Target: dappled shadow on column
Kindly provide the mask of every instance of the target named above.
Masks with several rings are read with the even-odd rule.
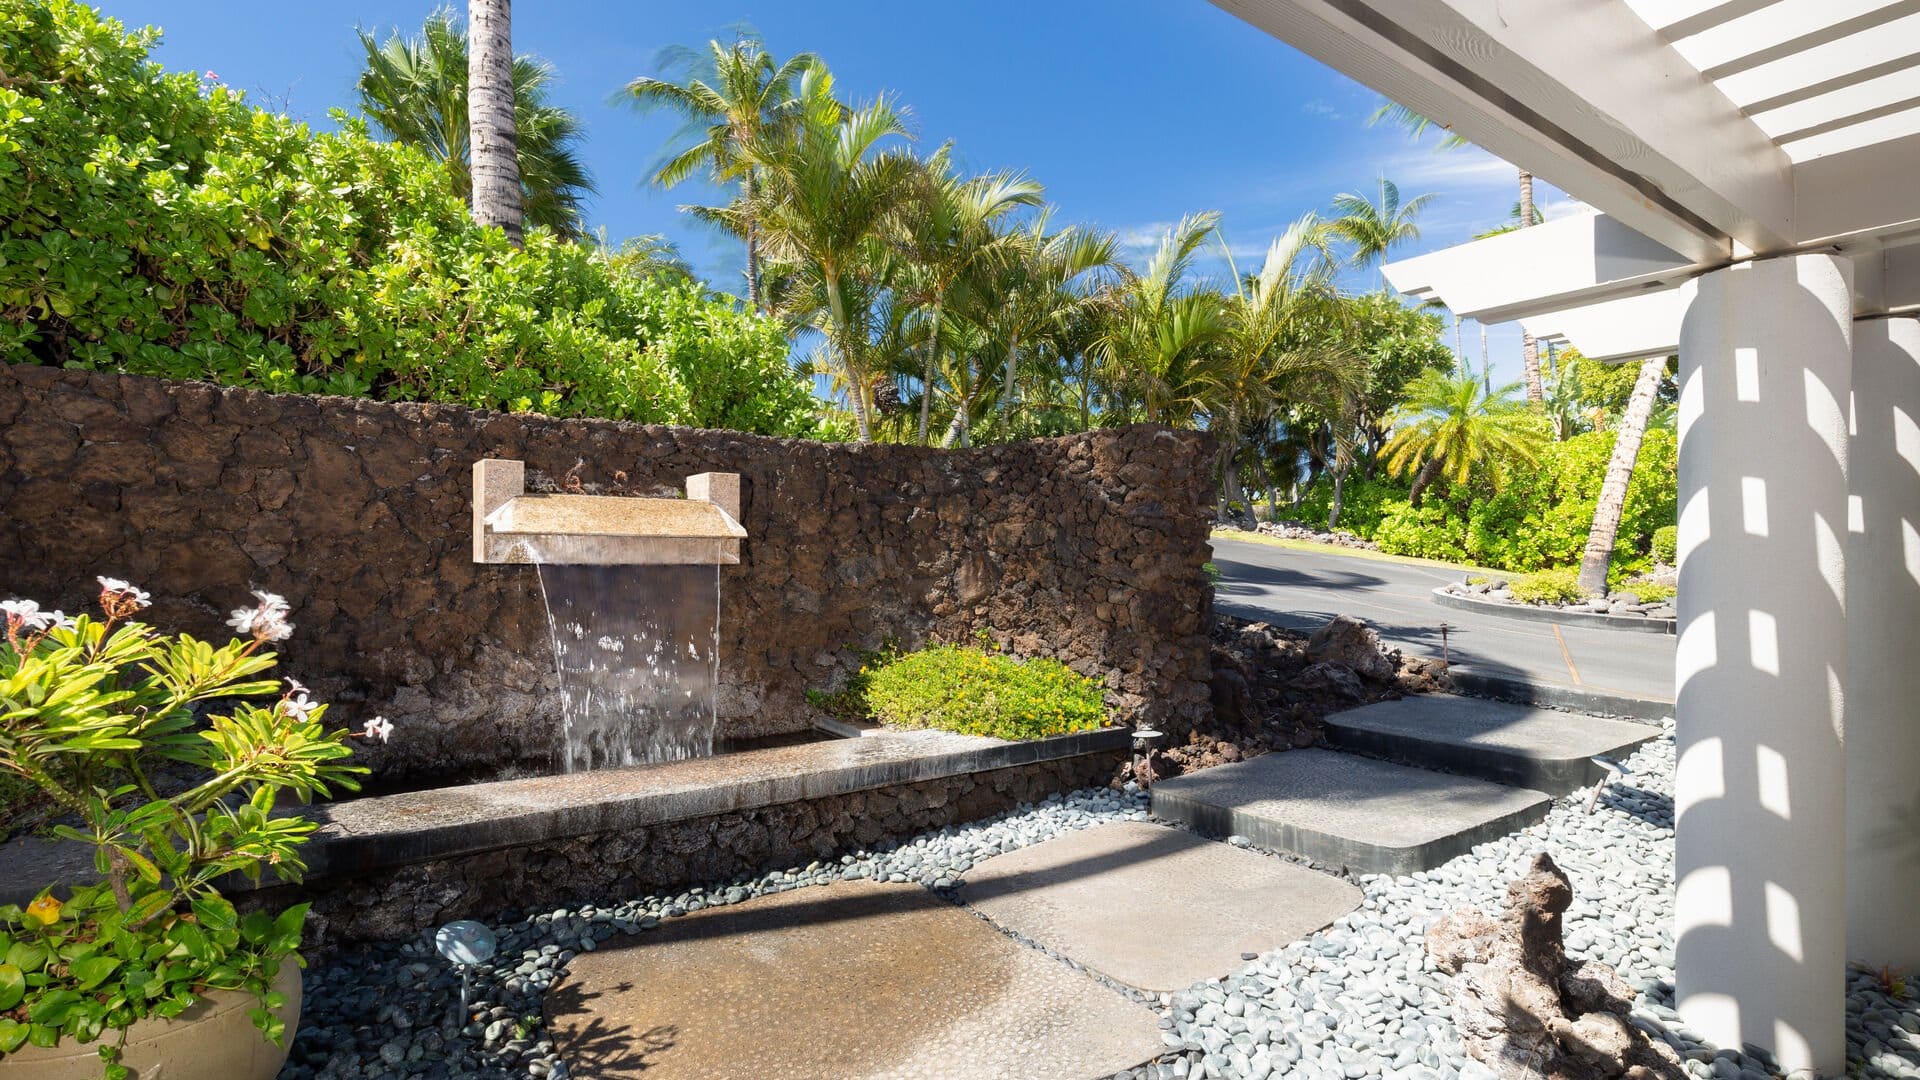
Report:
[[[1920,667],[1913,658],[1914,643],[1920,640],[1920,320],[1898,318],[1863,321],[1855,325],[1854,401],[1850,472],[1853,495],[1848,553],[1849,662],[1846,747],[1848,958],[1877,967],[1920,965],[1920,923],[1913,919],[1914,897],[1920,894],[1920,797],[1912,783],[1920,764]]]
[[[1689,1024],[1723,1047],[1749,1043],[1772,1049],[1786,1067],[1838,1068],[1844,1053],[1842,687],[1846,678],[1844,550],[1847,525],[1846,407],[1850,381],[1850,277],[1840,259],[1806,256],[1749,264],[1704,277],[1682,333],[1678,707],[1676,982],[1680,1007]]]

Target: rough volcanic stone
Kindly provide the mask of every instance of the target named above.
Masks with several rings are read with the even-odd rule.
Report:
[[[486,456],[524,460],[531,473],[560,478],[584,458],[579,479],[604,489],[624,472],[628,491],[678,490],[697,473],[738,472],[742,487],[743,561],[722,569],[720,735],[746,737],[802,730],[811,722],[806,690],[839,687],[862,663],[854,649],[965,639],[985,630],[1000,644],[1057,659],[1105,684],[1118,720],[1149,723],[1180,736],[1210,711],[1207,576],[1211,446],[1205,434],[1143,426],[953,452],[906,446],[831,444],[618,422],[493,413],[443,405],[290,395],[27,365],[0,367],[0,594],[85,611],[96,573],[126,578],[155,592],[154,624],[211,638],[225,633],[223,615],[259,587],[286,595],[297,631],[281,650],[284,668],[334,705],[330,718],[350,727],[379,712],[400,729],[391,743],[360,755],[381,781],[428,782],[550,767],[559,726],[550,642],[535,572],[524,566],[474,566],[470,553],[471,463]]]

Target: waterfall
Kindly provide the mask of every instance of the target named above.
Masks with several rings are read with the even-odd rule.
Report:
[[[561,771],[572,772],[706,756],[714,753],[719,651],[719,565],[582,565],[567,563],[564,547],[528,548],[538,569],[559,682],[563,721],[558,757]]]

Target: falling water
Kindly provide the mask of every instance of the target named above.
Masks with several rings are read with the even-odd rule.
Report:
[[[563,719],[559,767],[570,772],[712,755],[717,722],[715,695],[718,675],[719,565],[577,565],[566,562],[567,552],[551,546],[530,551],[539,571],[559,680]]]

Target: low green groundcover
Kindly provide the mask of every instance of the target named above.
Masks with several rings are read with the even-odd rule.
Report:
[[[1101,728],[1108,724],[1101,685],[1048,658],[1020,659],[975,647],[935,646],[917,652],[873,654],[844,690],[832,693],[810,692],[809,697],[817,707],[847,718],[871,718],[894,726],[938,729],[1019,741]]]

